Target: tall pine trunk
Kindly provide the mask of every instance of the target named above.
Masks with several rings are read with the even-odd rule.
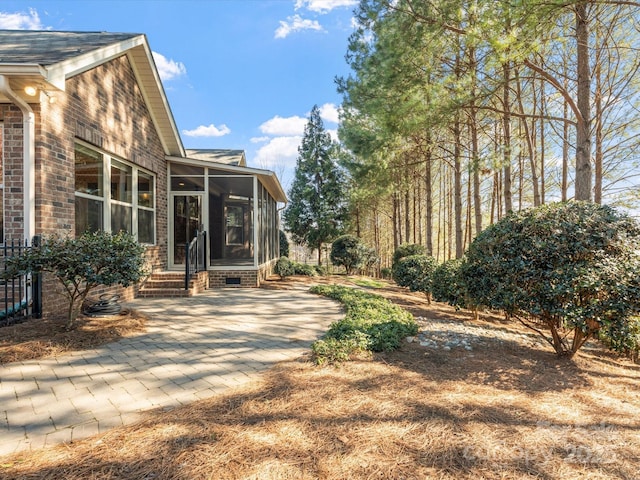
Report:
[[[576,200],[592,201],[591,138],[590,131],[591,120],[590,101],[590,82],[589,48],[588,44],[589,36],[589,27],[587,13],[587,2],[579,2],[575,5],[576,33],[577,75],[577,106],[580,114],[577,120],[576,143],[575,197]]]

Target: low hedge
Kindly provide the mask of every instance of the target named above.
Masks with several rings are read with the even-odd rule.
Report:
[[[317,364],[333,363],[348,360],[352,354],[365,351],[377,352],[394,350],[398,348],[404,338],[417,334],[418,326],[411,314],[383,297],[353,288],[335,285],[324,285],[311,287],[311,292],[337,300],[345,306],[346,313],[345,318],[332,324],[324,338],[315,342],[312,347],[315,358]]]

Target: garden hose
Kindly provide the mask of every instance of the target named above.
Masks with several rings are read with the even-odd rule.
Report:
[[[99,301],[94,303],[86,308],[83,313],[88,316],[94,317],[103,316],[110,316],[119,314],[122,308],[118,301],[120,296],[117,294],[112,295],[104,294],[99,297]]]

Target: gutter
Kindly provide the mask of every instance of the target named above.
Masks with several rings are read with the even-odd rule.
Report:
[[[22,111],[23,118],[23,205],[24,239],[30,241],[35,232],[35,116],[31,107],[11,89],[7,76],[0,74],[0,93],[3,93],[14,104]]]

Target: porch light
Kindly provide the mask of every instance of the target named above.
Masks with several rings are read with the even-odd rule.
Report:
[[[43,90],[43,94],[47,97],[49,105],[50,104],[52,104],[56,102],[56,97],[52,95],[51,95],[46,91]]]
[[[30,85],[25,87],[24,91],[27,95],[31,96],[35,96],[37,92],[37,89],[33,86]]]

